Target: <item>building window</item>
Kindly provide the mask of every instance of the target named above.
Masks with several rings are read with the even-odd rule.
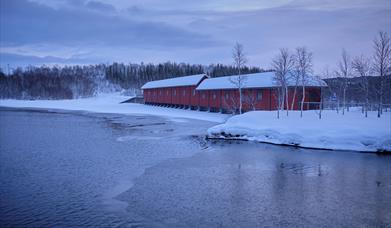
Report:
[[[159,93],[160,97],[162,94],[162,90],[160,90]]]
[[[229,98],[229,92],[226,92],[225,95],[225,99],[228,100]]]
[[[213,94],[213,98],[215,101],[216,97],[216,94],[214,92]]]
[[[205,99],[205,92],[202,92],[202,99]]]
[[[186,96],[186,90],[183,90],[183,96]]]
[[[193,96],[197,95],[196,94],[195,88],[193,91]]]
[[[167,89],[166,95],[168,96],[169,95],[169,91]]]
[[[176,89],[174,89],[173,92],[173,96],[176,96]]]
[[[261,101],[262,100],[262,96],[263,96],[262,90],[257,90],[257,92],[256,97],[257,101]]]

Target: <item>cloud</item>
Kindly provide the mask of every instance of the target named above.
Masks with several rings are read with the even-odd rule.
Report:
[[[50,56],[67,59],[80,53],[89,53],[83,56],[83,61],[130,61],[143,62],[172,61],[210,64],[215,62],[230,64],[232,46],[237,41],[243,44],[250,60],[249,64],[267,68],[270,64],[270,60],[281,47],[293,48],[305,45],[314,52],[314,61],[316,69],[322,69],[324,65],[333,65],[337,62],[342,48],[346,48],[352,55],[365,54],[370,56],[372,52],[372,41],[377,32],[381,30],[391,33],[391,2],[387,0],[327,0],[323,1],[301,0],[282,0],[270,1],[248,0],[203,0],[183,3],[183,0],[169,0],[165,1],[151,0],[33,0],[29,1],[19,0],[15,1],[0,1],[0,52],[41,57]]]
[[[86,7],[91,9],[106,12],[111,12],[116,11],[115,7],[113,5],[100,2],[96,1],[89,1],[86,3]]]
[[[3,45],[20,45],[30,43],[50,43],[55,44],[60,43],[66,45],[81,45],[90,44],[119,46],[123,45],[132,46],[143,46],[151,48],[155,48],[171,46],[173,47],[204,46],[214,45],[217,43],[206,35],[187,31],[164,23],[152,22],[134,21],[117,16],[105,15],[81,9],[77,10],[63,9],[54,9],[47,6],[25,1],[2,1],[2,5],[0,11],[1,16],[0,29],[1,30],[0,39]],[[101,9],[108,8],[112,8],[107,4],[101,4],[96,2],[88,1],[87,6]]]

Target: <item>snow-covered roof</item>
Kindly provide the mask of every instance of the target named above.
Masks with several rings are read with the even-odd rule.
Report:
[[[275,80],[275,72],[262,72],[264,73],[244,74],[240,77],[244,77],[243,84],[242,88],[266,88],[277,87],[278,85]],[[233,82],[238,81],[239,75],[235,75],[233,76],[229,76],[206,79],[195,89],[200,90],[226,89],[234,89],[238,87]],[[308,76],[308,78],[306,81],[306,86],[323,87],[327,86],[326,82],[320,79],[318,79],[312,76]],[[294,86],[295,84],[293,80],[289,80],[288,83],[289,86]]]
[[[173,78],[161,80],[151,81],[143,85],[141,88],[142,89],[162,88],[167,87],[187,86],[193,86],[198,85],[201,80],[205,77],[209,77],[205,74],[197,74],[199,75],[195,75],[180,77]]]

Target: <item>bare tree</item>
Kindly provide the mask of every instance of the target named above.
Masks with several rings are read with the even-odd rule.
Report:
[[[359,57],[357,57],[353,59],[352,64],[352,68],[358,77],[360,77],[360,83],[359,81],[360,89],[364,92],[365,96],[365,106],[364,104],[365,117],[367,117],[367,113],[369,104],[369,80],[368,76],[370,75],[370,60],[362,55]]]
[[[346,105],[346,93],[348,86],[348,79],[351,75],[351,63],[350,58],[345,49],[342,50],[341,58],[340,62],[338,64],[338,69],[336,72],[337,76],[342,78],[343,80],[342,91],[343,89],[343,94],[342,103],[343,101],[342,113],[344,116]]]
[[[320,86],[320,100],[318,114],[319,119],[323,118],[322,117],[323,105],[323,98],[322,87],[324,86],[322,78],[319,76],[315,76],[315,78],[317,82],[318,86]]]
[[[243,97],[243,102],[249,106],[247,107],[250,107],[252,111],[255,111],[256,109],[257,97],[256,95],[254,96],[250,94],[248,94]]]
[[[238,109],[239,109],[239,102],[236,98],[236,96],[230,96],[232,95],[228,93],[227,95],[227,92],[224,96],[223,100],[222,98],[223,106],[226,107],[227,107],[227,111],[232,114],[236,114]]]
[[[234,62],[235,67],[238,69],[238,76],[229,78],[230,82],[236,86],[237,89],[238,87],[239,93],[239,113],[242,114],[242,110],[243,98],[242,89],[247,81],[247,77],[242,75],[241,74],[241,68],[244,67],[247,62],[247,59],[245,55],[243,45],[237,42],[236,43],[233,49],[232,55]]]
[[[294,60],[293,56],[289,53],[289,50],[285,48],[281,48],[279,53],[272,61],[272,67],[275,72],[274,80],[280,88],[279,91],[279,105],[278,109],[279,109],[283,110],[284,106],[284,102],[286,105],[286,113],[288,117],[289,107],[289,102],[288,85],[290,78],[290,73],[294,65]]]
[[[380,78],[379,99],[378,112],[378,116],[379,118],[382,113],[383,100],[384,90],[384,77],[390,73],[391,71],[391,44],[390,39],[387,33],[382,31],[380,31],[378,36],[374,41],[374,60],[373,69],[375,73],[377,73]]]
[[[294,90],[292,98],[291,106],[291,110],[295,109],[294,108],[295,100],[296,100],[297,90],[299,86],[300,82],[300,75],[296,68],[296,66],[292,72],[291,77],[291,79],[294,83]],[[295,55],[294,57],[294,63],[295,61]]]
[[[309,74],[312,74],[313,71],[312,66],[313,68],[312,60],[313,56],[312,52],[308,51],[306,47],[298,47],[297,49],[296,47],[295,66],[295,71],[299,76],[300,83],[302,88],[301,111],[300,116],[302,117],[303,113],[305,98],[305,89]]]

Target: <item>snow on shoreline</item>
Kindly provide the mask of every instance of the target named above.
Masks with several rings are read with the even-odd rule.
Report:
[[[180,109],[168,108],[130,103],[119,103],[130,98],[128,96],[124,96],[117,93],[112,94],[101,94],[95,97],[69,100],[16,100],[12,99],[4,100],[0,100],[0,107],[23,108],[29,108],[52,109],[78,111],[85,111],[99,113],[131,114],[140,115],[138,114],[150,115],[154,115],[166,117],[175,121],[179,118],[184,118],[202,120],[219,123],[223,122],[230,116],[224,114],[204,112]]]
[[[334,111],[324,111],[322,119],[319,119],[316,111],[305,111],[302,118],[300,118],[300,111],[290,112],[288,117],[285,116],[286,113],[280,113],[282,118],[276,119],[276,112],[262,111],[255,111],[232,117],[225,123],[218,125],[208,129],[208,135],[210,138],[233,139],[243,139],[247,140],[311,148],[339,150],[350,150],[368,152],[387,151],[391,151],[391,112],[386,113],[380,118],[376,117],[376,112],[369,113],[369,117],[365,118],[359,111],[352,111],[348,112],[344,115],[338,114]]]
[[[391,151],[391,113],[386,111],[381,118],[376,118],[376,112],[370,112],[367,119],[358,110],[347,112],[344,116],[333,111],[324,111],[321,121],[315,111],[305,111],[302,119],[299,112],[289,112],[288,118],[282,111],[281,118],[277,120],[275,111],[258,111],[250,112],[227,119],[230,115],[215,113],[160,107],[138,104],[127,103],[119,104],[130,97],[116,94],[102,94],[96,97],[70,100],[0,100],[0,107],[53,109],[102,113],[109,113],[133,115],[153,115],[162,116],[174,121],[187,122],[180,118],[202,120],[219,123],[220,124],[209,129],[207,133],[210,138],[239,139],[312,148],[340,150],[350,150],[371,152],[382,151]]]

